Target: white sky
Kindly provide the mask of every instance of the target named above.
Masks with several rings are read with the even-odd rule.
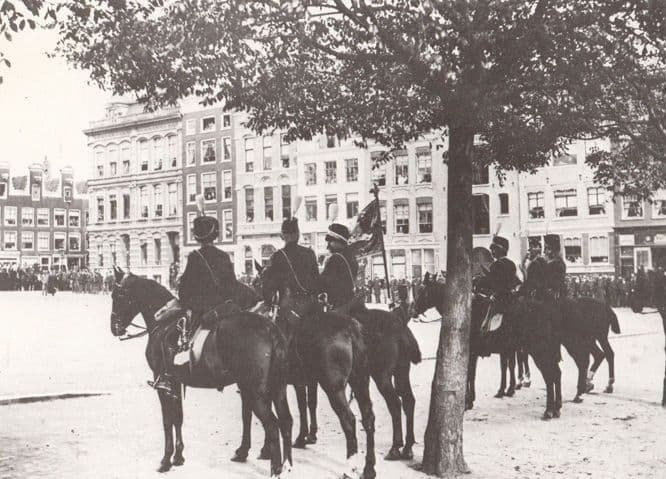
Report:
[[[67,165],[73,166],[76,180],[86,179],[89,172],[85,139],[82,131],[90,121],[104,118],[104,107],[111,95],[87,84],[87,73],[71,69],[62,58],[48,59],[45,52],[51,52],[57,40],[55,31],[36,30],[22,32],[14,36],[13,42],[0,40],[0,47],[12,64],[11,68],[2,68],[3,82],[0,86],[0,161],[9,162],[13,175],[25,171],[30,163],[41,161],[48,156],[52,169],[56,171]]]

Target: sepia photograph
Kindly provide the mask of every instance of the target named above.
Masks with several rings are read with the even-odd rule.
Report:
[[[664,478],[666,471],[666,345],[666,0],[0,0],[0,311],[0,479],[263,479],[446,479]]]

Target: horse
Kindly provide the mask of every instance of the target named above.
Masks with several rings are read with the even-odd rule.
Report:
[[[217,389],[236,383],[241,393],[245,416],[245,407],[259,418],[265,431],[271,462],[271,477],[279,478],[284,466],[288,469],[293,465],[291,450],[291,438],[292,418],[289,410],[286,393],[286,343],[279,329],[268,319],[260,315],[248,312],[233,312],[213,324],[203,346],[200,362],[190,368],[187,364],[175,367],[177,379],[184,386]],[[124,273],[119,269],[115,269],[115,283],[112,293],[111,331],[114,336],[123,337],[134,317],[141,313],[145,321],[148,340],[146,351],[147,361],[156,378],[163,369],[162,342],[179,334],[178,327],[179,316],[157,321],[154,315],[160,308],[174,298],[168,290],[155,281]],[[182,432],[183,417],[182,396],[179,386],[176,398],[169,397],[164,391],[157,391],[161,405],[165,442],[165,449],[158,471],[165,472],[173,466],[184,464]],[[281,457],[280,434],[284,445],[284,465]],[[272,413],[271,404],[275,406],[277,417]],[[175,449],[173,437],[174,429],[176,437]]]
[[[492,352],[503,351],[509,359],[520,347],[532,356],[546,383],[547,395],[546,410],[541,418],[545,420],[560,416],[561,402],[561,372],[558,365],[559,353],[559,344],[552,328],[552,323],[546,311],[533,309],[541,306],[537,303],[523,299],[514,303],[504,315],[503,325],[494,333],[500,333],[494,337],[484,338],[481,334],[480,327],[487,310],[488,300],[478,295],[472,301],[472,322],[470,336],[470,353],[467,382],[466,409],[472,409],[475,398],[475,382],[476,364],[478,356]],[[443,300],[445,284],[427,279],[422,286],[412,308],[411,314],[416,317],[434,306],[443,317]],[[508,344],[502,345],[502,340]]]

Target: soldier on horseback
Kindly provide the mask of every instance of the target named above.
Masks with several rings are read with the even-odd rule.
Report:
[[[545,267],[545,291],[548,298],[552,300],[557,301],[566,297],[566,265],[561,256],[561,245],[559,235],[553,234],[549,234],[544,237],[545,247],[545,254],[547,259]]]
[[[355,295],[355,281],[358,271],[358,265],[353,248],[349,246],[350,233],[347,227],[338,223],[334,223],[329,226],[325,239],[327,243],[327,248],[331,253],[325,264],[321,277],[321,291],[326,294],[328,303],[337,311],[347,313],[357,303]]]
[[[529,238],[529,249],[521,267],[523,273],[524,279],[521,291],[521,295],[530,299],[543,300],[545,293],[546,260],[541,255],[541,244],[539,238]]]
[[[164,370],[155,383],[149,381],[150,385],[157,389],[161,389],[171,396],[176,396],[174,369],[174,357],[178,351],[178,340],[188,348],[191,334],[201,323],[203,316],[210,311],[214,312],[215,308],[231,299],[236,281],[233,265],[228,254],[214,246],[214,242],[219,235],[219,223],[215,218],[208,216],[198,216],[193,223],[193,235],[197,242],[201,243],[200,249],[195,250],[189,254],[186,267],[180,280],[178,293],[180,305],[179,309],[188,311],[189,319],[182,322],[180,338],[175,335],[166,335],[162,344],[164,361]]]

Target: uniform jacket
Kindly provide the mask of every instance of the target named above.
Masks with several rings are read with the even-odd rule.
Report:
[[[232,298],[232,294],[236,281],[233,265],[228,254],[212,245],[204,245],[197,251],[191,252],[188,256],[187,264],[179,285],[179,298],[182,305],[196,313],[204,313]],[[209,263],[210,271],[206,264],[203,258]]]
[[[493,293],[499,296],[507,296],[519,283],[518,279],[516,276],[516,266],[508,257],[503,257],[494,261],[490,266],[489,271],[484,280]]]
[[[541,298],[544,296],[546,288],[546,261],[543,257],[539,256],[533,260],[526,260],[525,277],[522,290],[526,296],[536,298]]]
[[[351,248],[346,248],[340,252],[332,254],[328,259],[321,275],[321,291],[328,294],[328,302],[335,308],[347,303],[354,298],[354,285],[358,270],[358,264]]]
[[[271,256],[269,264],[266,270],[263,274],[266,279],[275,278],[279,278],[281,281],[266,281],[269,283],[277,283],[281,286],[276,290],[282,292],[288,287],[293,293],[311,295],[316,296],[320,290],[320,281],[318,265],[315,253],[312,249],[299,245],[295,242],[289,242],[282,249],[276,252]],[[271,296],[275,291],[268,292]],[[288,258],[288,262],[285,254]]]
[[[558,299],[566,296],[566,286],[565,282],[566,272],[566,265],[561,257],[558,256],[546,262],[545,271],[546,290],[553,298]]]

